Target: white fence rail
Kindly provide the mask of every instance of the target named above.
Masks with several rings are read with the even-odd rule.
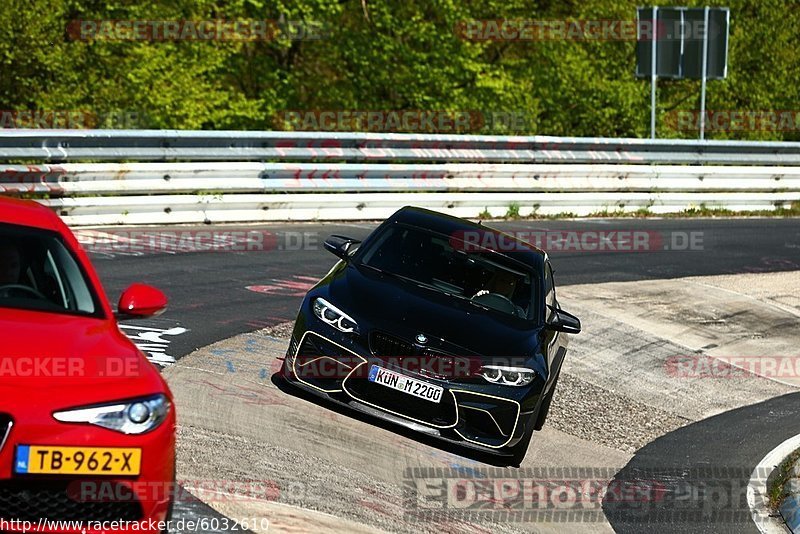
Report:
[[[64,195],[115,194],[123,195],[191,193],[201,191],[235,193],[315,191],[319,192],[438,191],[486,191],[509,190],[533,191],[759,191],[800,190],[800,167],[689,166],[578,164],[370,164],[217,162],[192,163],[83,164],[43,165],[38,167],[8,166],[0,168],[0,193],[48,193]]]
[[[74,225],[252,222],[282,220],[381,219],[404,205],[413,204],[472,218],[485,211],[499,217],[513,208],[523,216],[646,210],[656,214],[679,211],[702,205],[740,211],[787,208],[800,202],[800,143],[659,141],[623,139],[294,133],[278,132],[30,131],[0,130],[0,158],[10,162],[0,166],[0,194],[36,196]],[[102,160],[136,158],[134,163],[73,163],[83,159]],[[37,161],[26,165],[10,163],[17,158]],[[187,158],[198,161],[153,161]]]
[[[353,220],[383,219],[401,207],[412,204],[463,217],[476,217],[485,211],[496,217],[506,216],[510,206],[518,206],[520,216],[565,214],[588,215],[606,210],[630,212],[645,208],[652,214],[676,212],[694,206],[724,207],[733,210],[772,210],[778,205],[789,207],[792,202],[800,202],[800,191],[781,193],[646,193],[637,192],[601,193],[590,192],[524,193],[512,191],[500,193],[406,193],[334,194],[308,193],[285,194],[181,195],[47,199],[41,202],[59,212],[70,225],[84,225],[210,223],[278,221]]]
[[[492,136],[361,133],[245,131],[106,130],[0,130],[0,159],[7,161],[16,159],[40,162],[95,161],[266,161],[270,160],[289,161],[305,160],[322,161],[468,162],[587,163],[789,165],[800,165],[800,142],[704,141],[664,139],[588,138],[537,136]]]

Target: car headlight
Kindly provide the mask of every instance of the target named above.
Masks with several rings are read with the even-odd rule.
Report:
[[[536,378],[536,371],[526,368],[487,365],[482,367],[480,373],[483,378],[489,382],[497,384],[516,386],[525,386],[531,383]]]
[[[316,298],[313,302],[312,307],[315,315],[324,322],[343,332],[348,333],[357,332],[358,327],[357,323],[353,319],[324,299],[320,298]]]
[[[126,434],[142,434],[157,428],[166,418],[170,409],[170,402],[164,394],[117,403],[56,412],[52,416],[60,422],[73,423],[86,423],[91,424]]]

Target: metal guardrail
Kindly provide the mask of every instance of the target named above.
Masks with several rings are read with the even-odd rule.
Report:
[[[511,206],[517,206],[519,216],[560,214],[580,216],[604,212],[647,210],[652,214],[676,212],[694,206],[724,207],[735,211],[754,210],[769,210],[800,201],[800,192],[782,193],[669,193],[625,192],[616,193],[570,192],[525,193],[512,191],[503,193],[455,193],[451,192],[342,194],[296,193],[217,195],[174,195],[49,199],[40,201],[62,215],[68,224],[78,226],[125,224],[129,225],[287,221],[372,220],[384,219],[401,207],[408,205],[423,207],[461,217],[474,218],[485,212],[497,217],[505,217]]]
[[[782,143],[624,139],[282,132],[72,131],[0,130],[0,160],[26,159],[37,162],[29,165],[0,164],[0,194],[37,196],[73,225],[198,223],[288,220],[382,219],[404,205],[413,204],[472,218],[483,212],[502,217],[512,207],[522,215],[584,214],[645,209],[654,214],[679,211],[702,205],[738,210],[768,210],[800,204],[800,143]],[[114,160],[118,163],[75,163],[82,160]]]
[[[764,192],[800,190],[800,167],[686,166],[583,164],[386,164],[280,163],[233,162],[177,163],[77,164],[26,166],[0,166],[0,193],[46,193],[52,195],[115,195],[195,193],[201,191],[220,193],[314,192],[467,191],[481,192],[502,191],[552,192],[557,191],[588,191],[603,192],[636,191],[710,192],[737,191]]]
[[[9,130],[0,130],[0,159],[48,162],[129,160],[134,161],[303,161],[338,161],[473,162],[578,163],[695,164],[800,165],[800,143],[786,142],[665,140],[531,136],[484,136],[363,133],[139,130]]]

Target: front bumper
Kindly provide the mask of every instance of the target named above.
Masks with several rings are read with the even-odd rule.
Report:
[[[342,343],[313,331],[296,332],[292,339],[284,364],[284,375],[289,381],[310,392],[363,412],[441,439],[486,452],[505,455],[522,438],[539,403],[543,380],[522,388],[509,386],[501,387],[474,381],[447,380],[411,374],[412,378],[442,387],[444,391],[440,403],[432,403],[369,381],[366,377],[371,364],[385,366],[385,362],[365,353],[352,343],[349,348]]]
[[[33,415],[12,414],[14,421],[5,444],[0,451],[0,523],[4,532],[63,532],[67,533],[158,532],[157,524],[168,519],[174,494],[175,464],[175,412],[174,407],[165,421],[153,431],[140,435],[126,435],[90,425],[65,424]],[[16,474],[13,469],[16,450],[19,445],[110,447],[140,448],[142,452],[141,473],[135,477],[101,477]]]

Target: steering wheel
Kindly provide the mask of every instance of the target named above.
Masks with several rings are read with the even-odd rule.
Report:
[[[37,290],[29,286],[24,285],[20,284],[8,284],[0,286],[0,293],[4,293],[6,294],[13,290],[22,290],[27,292],[42,300],[48,300],[46,296],[45,296]]]
[[[480,292],[470,299],[479,303],[497,310],[506,312],[515,316],[518,316],[517,306],[508,298],[503,295],[496,293],[480,293]]]

